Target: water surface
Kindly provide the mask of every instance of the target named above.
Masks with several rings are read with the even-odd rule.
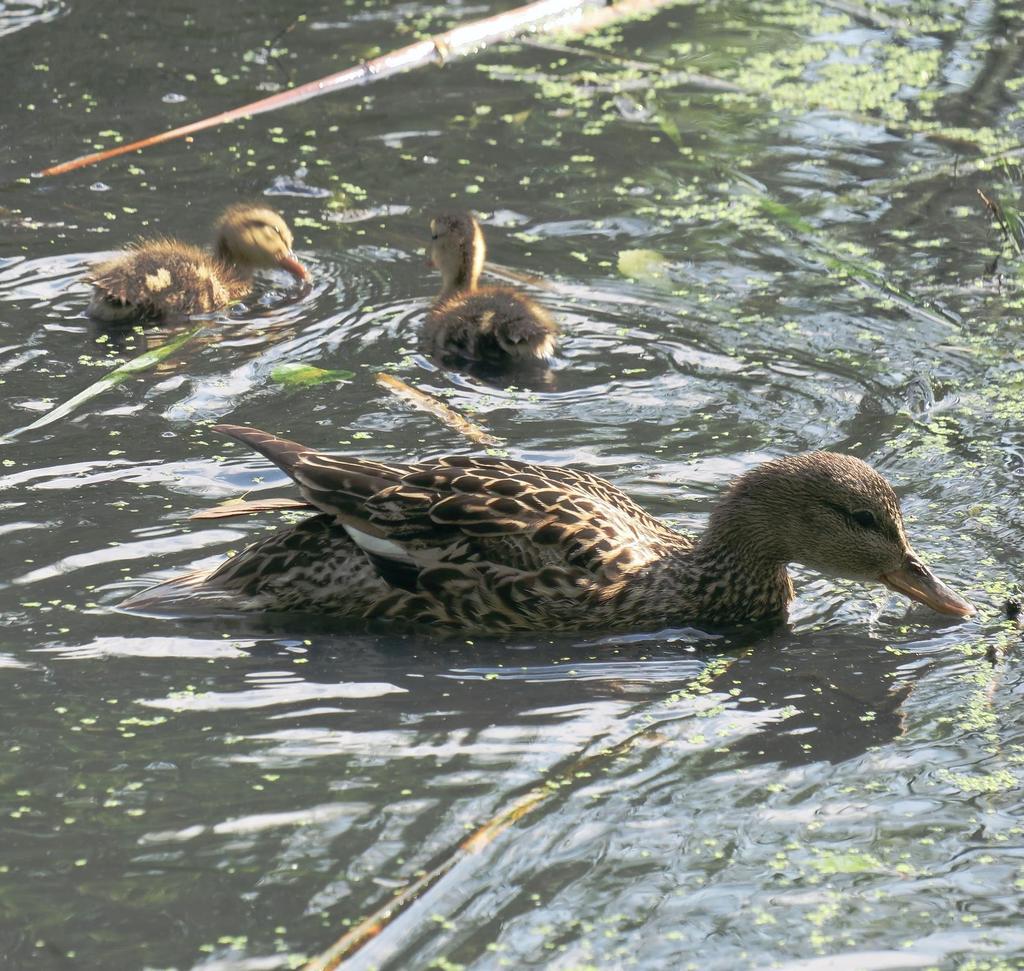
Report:
[[[317,284],[299,303],[283,300],[279,278],[155,368],[103,393],[66,418],[1,445],[1,720],[0,963],[9,968],[289,968],[319,951],[530,788],[567,772],[573,781],[455,870],[354,960],[351,967],[1024,968],[1024,730],[1019,631],[1002,620],[1001,605],[1022,573],[1024,444],[1021,260],[978,199],[978,189],[1014,208],[1020,195],[1022,16],[1011,2],[894,3],[884,11],[777,1],[686,4],[574,51],[499,46],[477,58],[303,105],[52,180],[30,176],[47,164],[245,102],[491,10],[483,4],[337,3],[307,6],[304,19],[273,3],[139,7],[99,1],[0,5],[5,90],[0,123],[13,149],[0,163],[0,432],[24,427],[131,356],[182,333],[173,327],[119,340],[86,320],[85,267],[142,232],[202,239],[221,205],[264,197],[288,217]],[[472,450],[458,435],[373,384],[385,369],[475,415],[517,458],[587,466],[684,528],[698,529],[729,478],[767,458],[822,447],[852,452],[884,471],[902,496],[913,543],[937,572],[981,607],[978,619],[958,624],[890,594],[797,571],[798,596],[788,628],[729,639],[686,629],[633,637],[464,639],[296,618],[149,619],[116,612],[116,602],[155,579],[214,562],[280,524],[281,516],[190,523],[189,515],[234,495],[283,495],[285,476],[209,431],[216,420],[252,424],[322,447],[390,459]],[[436,369],[414,353],[418,326],[437,284],[421,258],[427,218],[442,205],[480,211],[495,262],[537,278],[534,292],[560,316],[568,335],[548,376],[515,387]],[[351,382],[294,389],[273,379],[283,362],[355,371]],[[602,759],[599,752],[640,731],[639,744]],[[737,90],[718,91],[692,74],[729,81]]]

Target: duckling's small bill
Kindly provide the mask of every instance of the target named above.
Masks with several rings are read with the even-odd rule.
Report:
[[[309,270],[298,260],[293,252],[290,252],[278,258],[278,266],[279,266],[302,282],[308,281],[311,277]]]

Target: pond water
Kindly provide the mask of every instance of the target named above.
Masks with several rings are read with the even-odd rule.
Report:
[[[549,798],[455,866],[346,965],[361,968],[1024,968],[1024,694],[1020,631],[1002,609],[1023,571],[1024,369],[1021,256],[1012,239],[1020,195],[1024,19],[1017,3],[907,0],[882,7],[772,0],[686,4],[559,50],[510,45],[47,180],[31,175],[49,164],[191,120],[330,72],[495,8],[481,3],[314,2],[300,9],[274,4],[25,2],[0,5],[4,89],[0,125],[12,149],[0,164],[0,433],[25,427],[129,358],[187,331],[169,326],[119,342],[85,319],[87,265],[143,232],[205,240],[219,207],[241,198],[264,198],[286,214],[316,285],[296,303],[276,277],[163,361],[92,398],[64,418],[1,444],[0,966],[12,968],[283,968],[300,966],[538,784]],[[373,383],[382,369],[443,398],[505,440],[510,456],[594,469],[682,528],[700,529],[714,498],[733,475],[767,458],[821,447],[855,453],[885,472],[902,496],[913,544],[939,575],[980,607],[977,619],[957,623],[885,592],[796,571],[798,596],[787,628],[726,639],[688,629],[637,636],[457,638],[286,617],[145,618],[116,611],[118,601],[156,579],[215,562],[282,523],[281,515],[194,522],[188,516],[230,497],[288,495],[283,474],[209,431],[216,420],[252,424],[320,447],[387,459],[472,451],[458,434]],[[559,315],[567,335],[549,374],[516,386],[436,369],[415,354],[416,334],[438,282],[422,259],[429,214],[456,205],[482,214],[494,262],[535,278],[533,292]],[[351,381],[296,387],[274,377],[294,362],[355,372]],[[977,193],[1005,207],[1005,237]]]

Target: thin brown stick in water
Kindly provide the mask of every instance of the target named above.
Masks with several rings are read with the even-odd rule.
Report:
[[[496,15],[470,22],[333,74],[198,121],[136,141],[79,157],[43,170],[42,175],[47,176],[62,174],[128,153],[186,136],[233,121],[297,104],[322,95],[391,77],[430,64],[443,64],[466,56],[488,45],[514,38],[520,35],[579,15],[596,0],[538,0]]]
[[[636,79],[619,79],[608,85],[591,85],[591,90],[611,90],[618,91],[649,87],[665,88],[680,85],[688,85],[709,90],[746,94],[752,93],[736,83],[697,72],[680,71],[666,72],[663,67],[651,62],[639,61],[621,56],[602,49],[573,46],[539,37],[521,40],[522,44],[535,49],[592,58],[647,73],[647,77]]]
[[[910,22],[906,19],[897,19],[881,11],[869,8],[861,4],[855,3],[850,0],[828,0],[825,6],[847,14],[854,19],[882,29],[910,29]]]
[[[468,23],[330,75],[201,120],[129,143],[79,157],[43,170],[42,176],[58,175],[228,123],[303,102],[312,98],[394,76],[431,64],[441,65],[470,55],[492,44],[515,39],[526,33],[562,29],[562,36],[574,37],[601,29],[621,20],[651,16],[662,8],[690,0],[620,0],[602,5],[602,0],[538,0],[508,11]]]
[[[254,500],[248,500],[241,498],[230,499],[216,506],[193,513],[188,519],[192,520],[210,520],[245,516],[257,513],[286,510],[309,510],[315,508],[303,500],[283,497]]]
[[[277,43],[307,17],[306,13],[299,13],[294,19],[275,35],[272,39],[268,41],[264,47],[268,58],[287,80],[290,85],[292,82],[292,75],[285,67],[278,56],[274,53]]]
[[[479,426],[464,417],[445,403],[390,374],[380,372],[375,377],[376,383],[394,394],[433,416],[475,444],[487,446],[500,446],[504,444],[502,440],[486,432]]]
[[[372,914],[342,936],[324,952],[303,965],[302,971],[332,971],[386,928],[388,924],[437,883],[463,859],[481,851],[510,826],[533,810],[555,790],[545,787],[539,787],[529,791],[510,806],[479,828],[436,866],[413,881]]]
[[[693,716],[688,713],[659,719],[631,734],[621,741],[589,755],[573,759],[563,771],[550,774],[543,784],[535,786],[488,820],[443,857],[439,863],[400,890],[387,902],[344,934],[326,950],[303,965],[301,971],[334,971],[383,931],[412,904],[435,886],[462,861],[482,851],[511,826],[536,809],[556,793],[566,793],[581,787],[597,773],[594,767],[627,754],[639,745],[658,741],[657,731],[660,727]],[[672,704],[684,698],[707,694],[714,684],[737,661],[736,656],[712,660],[687,689],[670,697],[666,703]]]
[[[634,60],[603,49],[579,47],[538,37],[521,39],[520,43],[528,47],[554,53],[563,53],[586,57],[601,61],[615,64],[636,70],[650,72],[663,72],[663,66],[651,62]]]
[[[1022,250],[1021,245],[1016,235],[1010,229],[1007,223],[1001,206],[998,201],[988,196],[982,189],[978,188],[977,193],[988,210],[998,223],[1006,241],[1011,244],[1016,251],[1018,255],[1022,255]]]
[[[518,283],[548,290],[556,291],[560,288],[555,283],[534,274],[518,270],[488,261],[484,266],[483,273],[504,281]]]

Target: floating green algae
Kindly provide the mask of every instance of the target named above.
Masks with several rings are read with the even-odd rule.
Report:
[[[619,251],[617,265],[619,273],[626,277],[663,289],[671,289],[672,283],[669,271],[670,265],[664,256],[656,251],[648,249],[632,249]]]

